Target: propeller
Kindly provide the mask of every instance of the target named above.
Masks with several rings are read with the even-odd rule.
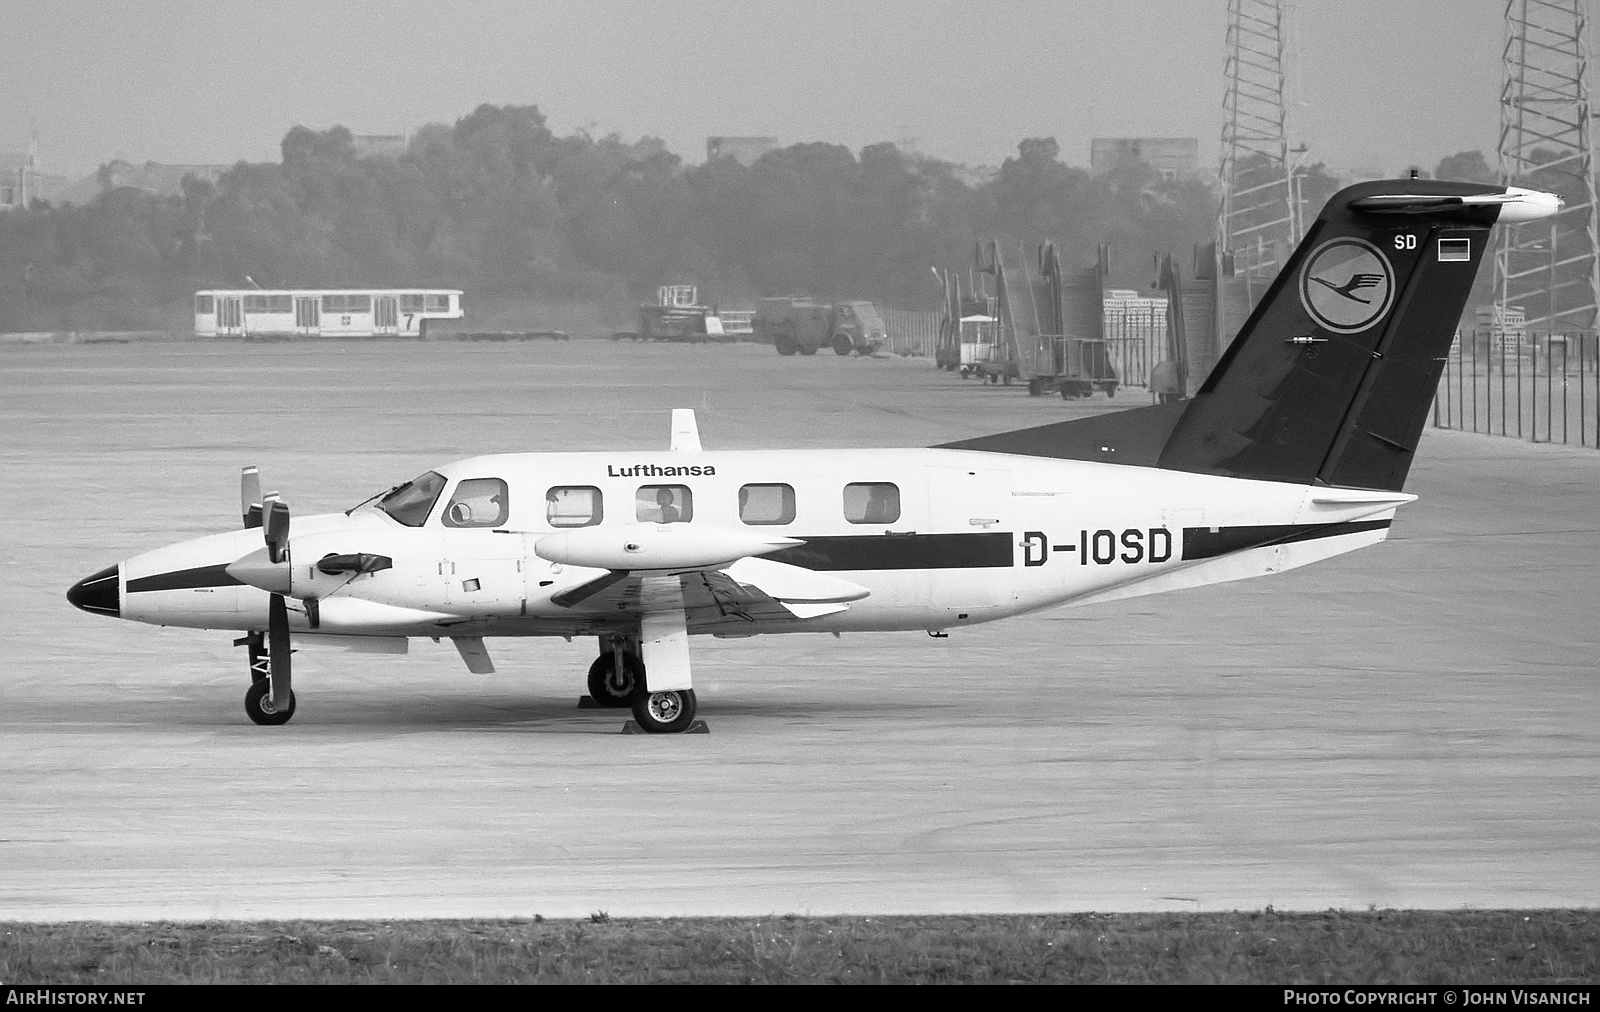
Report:
[[[262,527],[263,501],[258,468],[252,464],[243,468],[241,476],[241,508],[245,530]]]
[[[228,567],[230,574],[248,584],[269,590],[267,641],[270,683],[268,701],[273,708],[281,712],[290,705],[292,683],[290,633],[285,595],[290,585],[289,551],[290,509],[274,491],[263,496],[258,467],[252,465],[242,468],[240,498],[245,529],[262,528],[266,548],[264,561],[257,552],[244,557]]]
[[[264,514],[262,524],[270,561],[276,564],[289,562],[289,543],[290,514],[288,505],[273,495],[269,496],[264,504]]]

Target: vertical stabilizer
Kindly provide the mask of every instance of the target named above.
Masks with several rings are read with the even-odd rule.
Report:
[[[1555,195],[1492,185],[1423,180],[1360,183],[1334,195],[1191,401],[1068,422],[950,444],[954,448],[1106,461],[1225,476],[1399,491],[1404,483],[1492,226],[1498,221],[1523,221],[1548,216],[1561,207]]]

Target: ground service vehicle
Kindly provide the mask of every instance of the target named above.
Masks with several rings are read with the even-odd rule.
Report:
[[[697,706],[691,673],[690,636],[924,630],[936,633],[1060,605],[1105,602],[1277,573],[1385,541],[1398,509],[1418,498],[1404,491],[1464,305],[1496,224],[1552,217],[1563,205],[1557,195],[1489,184],[1413,179],[1361,183],[1336,193],[1193,398],[918,448],[704,450],[692,410],[674,410],[668,449],[501,453],[444,464],[341,512],[295,517],[250,467],[241,476],[237,527],[132,555],[73,584],[66,600],[86,612],[163,626],[241,631],[248,651],[246,714],[259,725],[283,725],[295,712],[290,666],[296,638],[403,654],[411,637],[450,638],[470,672],[493,672],[486,637],[593,637],[599,649],[586,678],[593,703],[629,709],[644,732],[688,732]],[[1002,658],[990,678],[1017,691],[1034,691]],[[174,503],[176,523],[191,524],[195,505]]]
[[[640,306],[638,338],[646,340],[658,340],[682,342],[724,341],[738,338],[725,335],[715,308],[700,303],[696,286],[683,284],[659,286],[656,302]]]
[[[832,304],[815,302],[807,297],[761,298],[751,323],[756,340],[771,342],[780,355],[814,355],[820,347],[830,347],[837,355],[846,356],[853,352],[865,356],[877,350],[886,341],[886,327],[872,303],[865,301],[851,301]]]
[[[241,337],[267,339],[302,337],[424,337],[429,321],[463,318],[463,293],[459,290],[407,289],[251,290],[204,290],[194,294],[196,337]]]

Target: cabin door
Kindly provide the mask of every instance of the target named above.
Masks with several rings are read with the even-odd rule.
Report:
[[[398,315],[397,310],[397,299],[393,296],[380,296],[374,299],[374,334],[381,336],[394,336],[397,332]]]
[[[929,594],[934,611],[944,609],[952,619],[964,614],[975,620],[1014,603],[1016,544],[1021,535],[1012,528],[1011,472],[979,468],[935,467],[927,470],[928,506],[927,533],[936,535],[930,542]]]
[[[303,336],[317,336],[320,332],[320,309],[319,300],[314,297],[296,297],[295,302],[295,318],[296,332]]]
[[[217,300],[217,332],[219,336],[238,336],[244,333],[243,323],[242,302],[241,297],[222,297]]]

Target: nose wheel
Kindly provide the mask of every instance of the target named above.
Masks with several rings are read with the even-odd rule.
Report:
[[[255,724],[267,726],[283,725],[291,719],[295,711],[296,701],[293,692],[289,691],[287,706],[280,708],[272,703],[270,689],[270,679],[262,678],[252,683],[246,694],[245,701],[246,713]]]

